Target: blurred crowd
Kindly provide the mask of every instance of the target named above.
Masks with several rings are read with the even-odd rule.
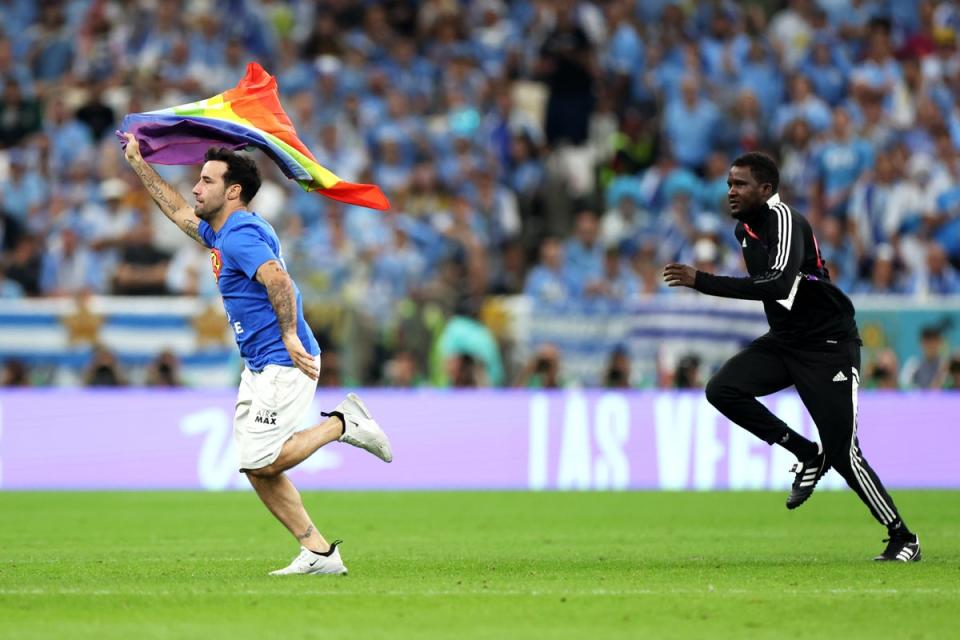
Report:
[[[380,184],[394,205],[388,214],[345,206],[302,191],[260,155],[265,182],[252,207],[276,226],[335,382],[373,384],[530,385],[550,375],[540,361],[512,366],[498,324],[497,296],[527,294],[539,305],[580,305],[616,310],[650,294],[684,295],[662,287],[661,265],[679,260],[716,273],[743,274],[725,205],[726,175],[731,159],[744,151],[766,150],[780,161],[782,198],[812,221],[833,279],[847,292],[921,297],[960,294],[960,111],[960,7],[951,0],[798,0],[750,3],[719,0],[422,0],[353,1],[263,0],[2,0],[0,4],[0,298],[97,294],[216,296],[207,254],[160,216],[123,161],[114,132],[125,114],[181,104],[217,94],[236,84],[254,59],[278,78],[282,101],[303,140],[321,163],[346,180]],[[161,173],[188,195],[197,167],[161,167]],[[624,375],[612,361],[611,384]]]

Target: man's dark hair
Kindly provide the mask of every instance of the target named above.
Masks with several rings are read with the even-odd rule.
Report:
[[[779,171],[777,165],[771,157],[761,152],[748,152],[738,157],[732,162],[732,166],[745,167],[749,168],[753,177],[760,184],[768,183],[772,185],[774,194],[778,191],[779,183]]]
[[[228,148],[222,147],[210,147],[204,157],[205,161],[220,161],[226,163],[227,169],[223,176],[226,187],[237,183],[241,188],[240,200],[247,205],[256,195],[261,185],[261,179],[258,167],[252,158],[245,153],[238,153]]]

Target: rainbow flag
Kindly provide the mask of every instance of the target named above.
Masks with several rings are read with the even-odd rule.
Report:
[[[246,74],[236,87],[208,99],[160,110],[127,115],[122,122],[121,131],[132,133],[138,140],[143,158],[153,163],[174,165],[202,163],[208,147],[219,146],[237,149],[253,146],[261,149],[277,163],[287,177],[297,181],[304,190],[317,192],[329,198],[350,204],[384,210],[391,205],[377,185],[349,183],[341,179],[319,163],[299,138],[291,121],[280,104],[276,80],[257,63],[252,62],[247,65]]]

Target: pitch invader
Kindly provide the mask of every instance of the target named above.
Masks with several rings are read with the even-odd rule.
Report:
[[[771,330],[724,364],[706,385],[706,397],[723,415],[768,443],[780,445],[798,457],[791,493],[785,506],[796,509],[811,496],[818,482],[831,466],[847,481],[877,521],[888,528],[887,546],[875,561],[920,561],[921,551],[918,537],[910,531],[874,470],[862,455],[857,436],[857,401],[860,378],[860,341],[851,300],[831,283],[809,222],[779,199],[779,171],[773,160],[761,153],[746,153],[734,161],[728,175],[728,201],[749,277],[737,278],[712,275],[683,264],[668,264],[663,271],[668,286],[687,286],[707,295],[762,301]],[[817,426],[822,444],[814,443],[793,430],[756,399],[793,385]]]
[[[192,206],[143,159],[135,136],[125,132],[125,158],[163,213],[194,241],[211,250],[211,264],[244,364],[236,405],[234,433],[241,468],[263,503],[297,540],[301,550],[288,566],[274,571],[270,575],[313,574],[347,574],[339,552],[339,541],[327,542],[312,521],[295,486],[285,473],[327,444],[338,441],[360,447],[388,463],[393,457],[389,440],[360,398],[351,392],[322,422],[300,431],[313,403],[321,363],[319,346],[305,320],[300,291],[286,270],[278,236],[270,224],[248,208],[262,183],[257,165],[246,153],[210,147],[193,190],[197,205]]]

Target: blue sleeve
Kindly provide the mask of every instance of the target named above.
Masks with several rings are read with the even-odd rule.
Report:
[[[812,161],[814,168],[815,174],[818,180],[823,180],[826,173],[825,168],[824,155],[825,157],[825,150],[824,146],[821,146],[815,150],[812,155]]]
[[[868,141],[861,141],[860,145],[861,147],[861,151],[862,163],[860,169],[861,173],[873,167],[875,160],[875,155],[873,146]]]
[[[55,287],[57,275],[57,270],[56,259],[53,254],[49,253],[42,256],[41,262],[39,284],[41,292],[48,293]]]
[[[198,232],[202,240],[207,248],[213,248],[215,241],[214,233],[207,221],[201,220],[198,226]]]
[[[223,240],[221,250],[225,261],[229,260],[253,281],[259,267],[270,260],[280,260],[266,238],[254,226],[240,226],[230,231]]]
[[[523,293],[528,296],[537,297],[539,296],[540,284],[540,275],[538,270],[535,268],[528,274]]]

